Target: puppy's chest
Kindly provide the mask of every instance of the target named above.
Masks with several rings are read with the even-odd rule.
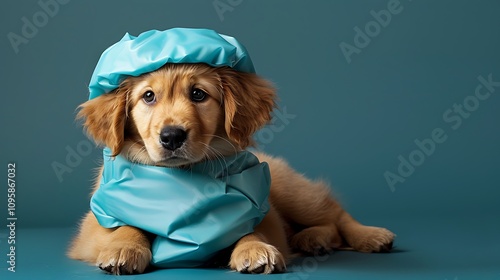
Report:
[[[269,209],[268,198],[270,185],[269,170],[266,163],[260,163],[251,153],[243,152],[226,159],[226,165],[222,165],[218,162],[205,162],[187,170],[132,164],[119,155],[113,161],[105,156],[105,161],[100,187],[93,195],[91,201],[91,209],[100,224],[104,227],[109,228],[126,225],[134,226],[157,236],[152,244],[153,264],[162,267],[189,267],[201,265],[221,250],[229,246],[245,235],[252,232],[254,227],[261,221]]]

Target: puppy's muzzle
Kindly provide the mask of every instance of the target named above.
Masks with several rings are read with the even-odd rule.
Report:
[[[161,130],[160,137],[160,142],[162,146],[166,149],[173,151],[181,147],[184,143],[187,138],[187,133],[183,128],[176,126],[166,126]]]

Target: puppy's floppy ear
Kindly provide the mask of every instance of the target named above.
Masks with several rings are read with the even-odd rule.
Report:
[[[77,119],[84,121],[83,125],[86,131],[94,140],[97,144],[106,146],[110,148],[113,156],[118,155],[123,147],[125,126],[127,115],[126,109],[127,103],[127,97],[129,86],[126,81],[121,84],[119,88],[106,94],[103,94],[80,105]]]
[[[252,73],[248,73],[238,72],[229,68],[221,68],[219,72],[223,89],[223,98],[225,113],[225,129],[228,137],[239,145],[242,150],[253,143],[251,135],[272,119],[270,114],[275,106],[275,100],[276,96],[274,87],[268,81],[263,79]]]

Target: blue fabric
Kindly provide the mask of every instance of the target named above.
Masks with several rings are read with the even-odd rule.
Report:
[[[235,38],[207,29],[174,28],[163,31],[153,30],[142,33],[136,37],[126,34],[121,40],[104,51],[99,60],[91,78],[89,89],[90,93],[89,100],[117,88],[122,80],[129,76],[138,76],[158,69],[167,63],[205,63],[215,67],[228,66],[238,71],[255,73],[253,64],[244,46],[239,43]]]
[[[253,232],[253,228],[259,224],[269,209],[268,198],[270,187],[270,175],[267,163],[260,163],[252,153],[246,151],[240,152],[233,156],[197,163],[188,169],[170,168],[144,165],[132,163],[118,154],[113,160],[109,149],[104,149],[104,170],[102,175],[100,188],[92,195],[91,208],[101,226],[108,228],[126,225],[130,225],[157,235],[152,245],[153,265],[161,267],[192,267],[201,265],[219,251],[231,245],[244,235]]]

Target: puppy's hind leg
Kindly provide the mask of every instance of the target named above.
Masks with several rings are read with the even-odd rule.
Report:
[[[341,234],[345,241],[355,250],[362,252],[389,252],[392,248],[395,235],[390,231],[384,228],[370,226],[366,226],[361,224],[344,211],[337,223]]]
[[[313,194],[319,195],[314,197],[303,195],[302,204],[309,211],[303,211],[303,215],[299,215],[293,220],[306,227],[294,235],[291,240],[292,247],[310,253],[322,253],[324,249],[327,251],[347,245],[360,252],[386,252],[391,250],[394,238],[394,234],[387,229],[383,228],[362,225],[348,214],[341,206],[326,190],[330,189],[322,182],[312,182],[310,180],[305,188],[309,188]]]
[[[291,175],[295,178],[288,184],[290,194],[296,194],[286,198],[286,205],[282,205],[283,212],[286,220],[290,221],[297,230],[290,240],[291,247],[299,251],[309,254],[324,254],[343,245],[343,240],[337,222],[337,217],[341,216],[344,211],[336,201],[331,196],[329,190],[323,182],[314,182],[309,180],[298,174]]]
[[[299,174],[287,165],[285,161],[262,154],[258,154],[260,160],[269,162],[272,177],[271,200],[285,220],[300,227],[300,231],[296,232],[290,239],[291,247],[296,250],[308,253],[320,253],[337,248],[346,243],[354,249],[363,252],[376,252],[390,250],[394,236],[390,231],[382,228],[364,226],[352,218],[331,195],[329,186],[321,181],[312,181]]]

